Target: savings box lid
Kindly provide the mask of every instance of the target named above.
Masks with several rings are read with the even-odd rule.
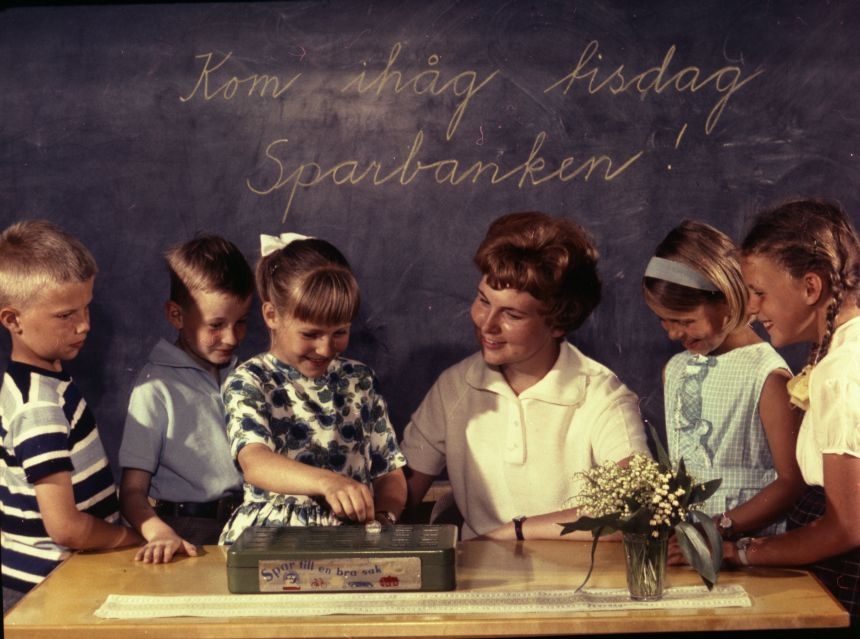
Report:
[[[288,527],[256,526],[247,528],[228,549],[227,565],[235,567],[248,566],[254,568],[259,560],[274,559],[311,559],[383,556],[420,556],[423,564],[434,563],[448,563],[453,562],[457,539],[457,527],[449,524],[427,524],[405,525],[384,526],[378,533],[368,529],[363,525]]]

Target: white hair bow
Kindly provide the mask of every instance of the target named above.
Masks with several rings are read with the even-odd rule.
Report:
[[[274,236],[263,234],[260,235],[261,249],[261,255],[264,257],[272,253],[285,247],[291,243],[298,240],[312,239],[311,237],[295,233],[283,233],[278,236]]]

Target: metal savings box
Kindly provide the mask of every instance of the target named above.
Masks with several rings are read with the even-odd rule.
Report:
[[[442,591],[456,589],[456,553],[457,527],[452,525],[393,525],[375,531],[373,526],[346,525],[330,527],[253,527],[246,529],[227,551],[228,589],[233,593],[283,593],[365,591]]]

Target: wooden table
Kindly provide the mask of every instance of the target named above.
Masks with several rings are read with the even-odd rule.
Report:
[[[19,603],[4,620],[6,639],[18,639],[39,637],[92,639],[285,637],[457,637],[563,635],[610,633],[699,631],[843,627],[848,626],[848,615],[814,577],[802,570],[776,569],[725,570],[720,576],[720,584],[741,584],[750,597],[753,607],[652,610],[630,610],[569,614],[516,614],[500,609],[497,614],[445,614],[444,608],[431,615],[342,615],[317,617],[163,618],[132,621],[96,618],[93,614],[109,595],[227,595],[225,551],[212,545],[201,558],[184,557],[168,565],[147,565],[133,562],[133,550],[75,554]],[[589,563],[590,542],[567,541],[498,542],[470,541],[458,545],[458,589],[475,591],[573,589],[582,581]],[[600,542],[589,587],[619,587],[625,584],[621,543]],[[698,584],[698,576],[687,568],[669,568],[667,587]],[[378,593],[365,593],[369,597],[385,597]]]

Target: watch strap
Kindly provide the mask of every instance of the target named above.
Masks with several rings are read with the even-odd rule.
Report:
[[[752,538],[748,537],[743,537],[736,542],[736,547],[738,559],[741,565],[745,566],[749,566],[749,560],[747,555],[747,551],[752,542]]]
[[[517,540],[521,541],[525,540],[523,533],[523,524],[527,517],[525,516],[520,516],[513,519],[515,535]]]
[[[724,512],[715,518],[715,522],[717,525],[718,530],[722,538],[727,539],[731,539],[734,535],[734,521]]]

